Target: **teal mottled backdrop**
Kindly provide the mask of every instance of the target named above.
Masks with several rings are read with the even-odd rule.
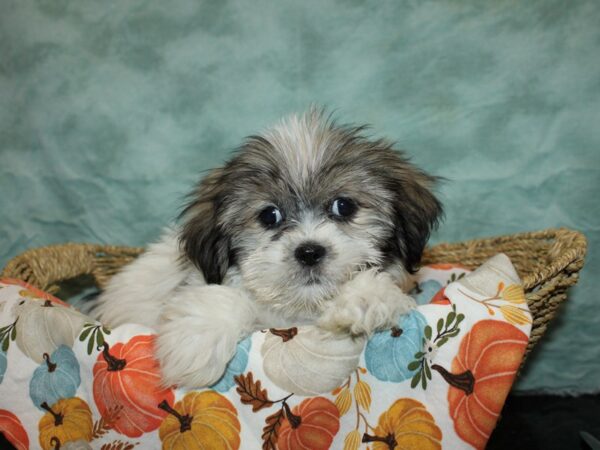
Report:
[[[29,247],[71,241],[142,245],[155,238],[181,205],[183,196],[204,170],[222,163],[244,135],[259,131],[287,113],[302,110],[313,102],[338,109],[341,120],[372,123],[376,132],[398,141],[422,167],[450,179],[441,189],[448,216],[433,240],[457,240],[565,225],[585,232],[591,247],[581,280],[544,343],[534,355],[518,389],[579,392],[600,391],[600,283],[597,277],[600,265],[600,3],[596,1],[345,1],[322,0],[288,1],[169,1],[113,2],[54,0],[0,0],[0,264]]]

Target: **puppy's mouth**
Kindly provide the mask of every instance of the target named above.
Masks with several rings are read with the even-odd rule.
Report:
[[[311,276],[306,280],[305,284],[309,286],[322,284],[322,282],[320,278],[315,276]]]
[[[308,286],[312,286],[322,284],[323,280],[323,276],[319,270],[312,269],[307,271],[303,271],[302,276],[302,281],[304,285]]]

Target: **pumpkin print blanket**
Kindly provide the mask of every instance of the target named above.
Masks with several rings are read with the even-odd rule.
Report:
[[[216,449],[345,450],[438,449],[485,448],[522,360],[530,332],[531,318],[517,273],[506,255],[497,255],[472,273],[458,265],[439,264],[423,267],[416,276],[413,294],[420,306],[391,329],[377,333],[368,340],[342,337],[325,339],[315,327],[263,330],[240,342],[236,353],[220,381],[209,388],[188,391],[160,385],[159,368],[153,356],[153,330],[130,323],[110,330],[50,295],[17,280],[0,279],[0,433],[18,449],[189,449]]]

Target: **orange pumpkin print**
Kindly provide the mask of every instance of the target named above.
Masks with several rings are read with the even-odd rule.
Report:
[[[380,416],[377,426],[374,431],[374,436],[365,433],[361,442],[372,443],[372,450],[392,450],[396,449],[417,450],[438,450],[442,448],[441,444],[442,434],[433,417],[422,403],[410,398],[402,398],[393,403],[391,407]]]
[[[329,400],[323,397],[308,398],[302,402],[291,411],[286,410],[286,419],[279,430],[278,445],[279,450],[302,450],[306,449],[317,450],[322,450],[329,449],[332,442],[340,427],[339,411],[335,404]],[[286,403],[283,407],[287,407]]]
[[[29,441],[27,433],[18,417],[6,410],[0,410],[0,431],[11,444],[18,450],[25,450],[29,449]]]
[[[432,369],[437,370],[450,385],[448,396],[451,418],[453,419],[456,432],[462,439],[478,449],[484,448],[495,426],[503,405],[512,385],[528,342],[528,337],[516,327],[506,322],[490,320],[484,320],[475,324],[469,333],[465,335],[461,342],[458,354],[452,362],[452,374],[435,364]]]
[[[48,412],[40,419],[39,426],[39,442],[41,447],[45,450],[53,450],[56,446],[56,442],[65,443],[79,440],[88,441],[92,440],[92,429],[93,427],[91,410],[86,402],[79,398],[73,397],[74,398],[61,399],[50,406],[45,402],[40,406]]]
[[[115,408],[122,407],[121,413],[113,426],[116,431],[129,437],[138,437],[159,427],[167,413],[157,406],[163,399],[173,403],[174,398],[173,389],[161,387],[159,365],[153,355],[154,343],[154,335],[141,335],[134,337],[125,344],[119,342],[111,347],[105,342],[103,346],[103,350],[99,355],[93,369],[93,393],[95,402],[102,417],[106,417]]]
[[[168,402],[164,400],[158,406],[168,414],[160,426],[159,435],[164,450],[201,450],[209,448],[213,450],[237,450],[240,446],[240,424],[237,417],[237,411],[230,401],[220,394],[214,391],[205,391],[201,392],[191,392],[185,395],[183,399],[171,407]]]

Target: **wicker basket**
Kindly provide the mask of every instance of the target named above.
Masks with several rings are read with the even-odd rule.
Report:
[[[506,236],[437,245],[428,249],[424,256],[423,264],[436,262],[459,263],[469,268],[475,268],[492,256],[500,252],[506,253],[511,259],[523,281],[527,301],[533,316],[533,326],[527,353],[531,350],[546,330],[548,324],[553,318],[560,303],[566,299],[566,289],[577,282],[586,252],[586,239],[581,233],[562,228],[536,232],[515,234]],[[142,252],[143,248],[68,243],[29,250],[9,261],[1,276],[20,279],[51,293],[56,293],[63,282],[86,275],[91,276],[97,286],[102,287],[121,267],[134,259]]]

